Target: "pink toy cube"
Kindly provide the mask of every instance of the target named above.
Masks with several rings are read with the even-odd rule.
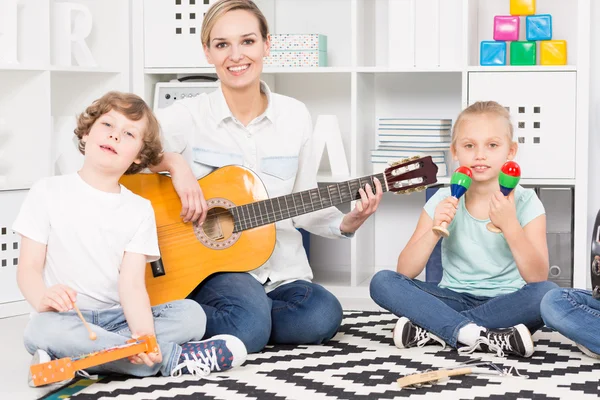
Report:
[[[497,41],[519,41],[519,32],[520,20],[519,16],[494,16],[494,30],[493,39]]]

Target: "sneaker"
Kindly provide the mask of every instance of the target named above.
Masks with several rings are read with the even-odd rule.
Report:
[[[597,354],[593,352],[587,348],[582,345],[578,344],[576,344],[579,349],[586,355],[592,358],[599,359],[600,359],[600,354]]]
[[[442,345],[444,350],[447,344],[440,338],[426,330],[414,324],[406,317],[401,317],[397,322],[392,332],[394,344],[401,349],[408,348],[416,346],[421,347],[438,343]]]
[[[489,329],[481,332],[481,336],[477,340],[474,345],[460,348],[458,351],[462,353],[471,353],[477,350],[494,353],[501,357],[508,355],[513,355],[526,358],[531,357],[534,351],[534,344],[530,333],[527,327],[523,323],[510,328],[496,329]]]
[[[178,363],[171,372],[171,376],[178,376],[182,374],[188,374],[200,376],[207,376],[213,371],[225,371],[242,364],[245,362],[247,355],[246,347],[240,339],[231,335],[218,335],[206,340],[186,343],[182,345],[182,352]]]

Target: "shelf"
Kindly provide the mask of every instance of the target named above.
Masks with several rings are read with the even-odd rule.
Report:
[[[66,66],[51,66],[49,70],[53,72],[64,73],[73,73],[71,72],[80,73],[94,73],[115,74],[119,74],[123,72],[123,71],[111,69],[95,67]]]
[[[0,71],[45,71],[48,69],[47,66],[24,65],[17,64],[0,64]]]
[[[386,67],[376,66],[374,67],[358,67],[354,69],[359,73],[417,73],[440,72],[462,72],[464,68],[460,67],[432,67],[428,68],[418,67]]]
[[[354,69],[350,67],[275,67],[263,66],[263,74],[276,74],[299,73],[317,74],[326,73],[351,73]],[[214,67],[202,67],[198,68],[144,68],[144,74],[176,74],[180,75],[199,74],[215,74],[216,72]]]
[[[505,66],[469,66],[467,69],[468,72],[550,72],[573,71],[577,71],[577,66],[573,65],[564,65],[550,66],[542,65],[522,66],[518,66],[509,65]]]
[[[520,180],[519,184],[523,186],[562,186],[562,187],[575,185],[575,179],[547,179],[529,178],[525,178]],[[446,185],[450,184],[450,176],[438,178],[437,184],[442,184]]]

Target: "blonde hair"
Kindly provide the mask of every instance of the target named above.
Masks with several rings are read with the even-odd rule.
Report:
[[[219,0],[211,6],[205,15],[203,20],[201,32],[201,43],[207,47],[210,47],[210,34],[215,24],[222,16],[231,11],[238,10],[245,10],[253,14],[258,19],[260,32],[262,37],[266,42],[269,32],[267,20],[263,14],[253,1],[249,0]]]
[[[493,101],[479,101],[474,103],[462,111],[457,118],[453,128],[451,146],[455,148],[459,130],[464,120],[473,115],[494,115],[503,119],[504,119],[508,127],[510,141],[513,141],[514,130],[509,111],[503,106],[497,102]]]
[[[124,174],[134,174],[149,166],[153,166],[159,164],[162,159],[163,150],[160,138],[160,126],[154,114],[142,98],[134,94],[115,91],[110,91],[100,98],[96,100],[82,113],[77,117],[77,126],[74,132],[79,140],[78,148],[81,153],[85,155],[85,142],[81,139],[90,133],[92,127],[98,118],[112,110],[119,112],[131,120],[137,121],[146,118],[146,125],[143,134],[143,144],[139,154],[140,164],[133,163]]]

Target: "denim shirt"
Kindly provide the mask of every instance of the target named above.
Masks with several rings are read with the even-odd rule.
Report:
[[[268,103],[266,111],[245,126],[232,115],[220,87],[211,93],[204,93],[196,97],[176,101],[169,107],[157,110],[157,115],[162,131],[162,136],[166,151],[181,153],[190,165],[198,179],[220,167],[233,164],[242,165],[254,171],[263,180],[270,198],[316,188],[316,165],[312,151],[312,121],[308,110],[302,102],[286,96],[272,93],[266,84],[261,81],[261,91],[267,95]],[[296,228],[303,228],[314,234],[329,238],[344,238],[339,229],[343,215],[337,208],[331,207],[276,223],[276,244],[272,256],[264,265],[250,273],[269,291],[284,283],[300,279],[310,281],[313,275],[302,244],[301,235]]]

